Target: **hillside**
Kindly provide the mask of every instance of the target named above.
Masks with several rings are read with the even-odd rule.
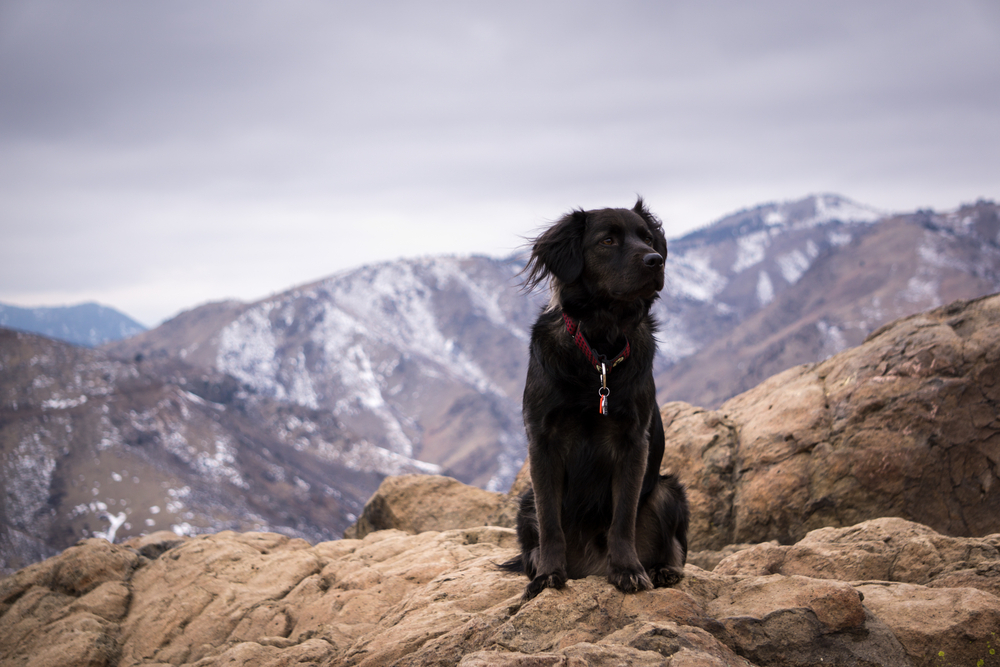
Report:
[[[523,264],[516,259],[503,260],[475,256],[463,258],[435,257],[367,266],[287,291],[254,304],[226,303],[211,304],[183,313],[156,329],[104,348],[120,358],[176,359],[229,374],[260,394],[280,402],[328,412],[359,438],[393,453],[439,465],[464,481],[497,490],[508,488],[525,454],[525,440],[519,412],[529,327],[544,296],[521,294],[516,278]]]
[[[163,527],[187,533],[259,527],[312,540],[339,537],[386,474],[439,471],[488,490],[507,491],[525,458],[520,406],[528,330],[545,294],[524,295],[518,288],[519,259],[432,257],[362,267],[250,304],[227,302],[197,307],[152,330],[93,351],[25,333],[6,331],[0,335],[0,447],[3,454],[2,564],[7,570],[51,554],[81,537],[115,530],[120,537]],[[997,205],[983,202],[944,214],[924,212],[879,219],[877,213],[832,195],[747,210],[671,243],[667,288],[656,307],[663,325],[657,369],[661,403],[683,399],[707,409],[798,362],[815,362],[859,343],[886,320],[952,299],[996,291],[998,282]]]
[[[711,408],[791,366],[820,360],[863,341],[868,334],[889,321],[960,299],[969,299],[1000,291],[1000,220],[996,203],[982,201],[948,213],[921,212],[885,217],[830,195],[788,204],[762,206],[726,218],[705,229],[671,242],[667,293],[656,309],[666,328],[660,354],[671,363],[660,364],[656,379],[660,401],[679,400]],[[681,268],[685,271],[683,282],[676,278]]]
[[[103,535],[111,539],[164,529],[186,534],[232,530],[270,530],[314,541],[339,537],[386,473],[438,470],[363,443],[326,412],[270,399],[216,371],[195,368],[171,359],[126,362],[109,358],[106,354],[22,332],[0,329],[0,452],[2,463],[0,507],[0,573],[54,554],[86,536]]]

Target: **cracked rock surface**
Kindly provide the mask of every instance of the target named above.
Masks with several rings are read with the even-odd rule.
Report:
[[[868,519],[891,516],[919,522],[950,536],[981,536],[1000,531],[1000,294],[971,301],[963,301],[894,322],[873,333],[865,343],[816,364],[798,366],[777,375],[712,411],[677,402],[662,407],[667,443],[662,470],[677,473],[687,487],[692,507],[691,550],[720,550],[730,544],[771,542],[791,544],[817,528],[849,526]]]
[[[760,545],[730,555],[712,572],[688,564],[685,579],[675,587],[625,596],[599,577],[570,581],[564,590],[546,590],[528,603],[519,602],[526,578],[500,571],[495,564],[517,552],[514,531],[497,526],[409,534],[396,530],[376,531],[363,538],[316,544],[271,533],[223,533],[183,538],[161,532],[118,545],[92,538],[0,582],[0,665],[198,665],[564,665],[579,664],[688,665],[938,665],[941,651],[952,664],[974,664],[996,646],[1000,615],[996,573],[1000,571],[1000,534],[982,538],[948,538],[916,523],[885,518],[849,528],[816,530],[794,546]]]

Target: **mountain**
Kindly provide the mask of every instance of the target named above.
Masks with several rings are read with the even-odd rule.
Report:
[[[944,214],[928,211],[886,216],[832,194],[784,204],[769,204],[729,216],[708,227],[671,242],[666,293],[655,307],[662,325],[657,384],[660,401],[679,400],[712,408],[790,366],[821,360],[860,343],[883,323],[959,299],[969,299],[1000,291],[1000,220],[996,203],[981,201]]]
[[[28,333],[0,329],[0,485],[0,568],[11,568],[49,555],[86,535],[129,536],[165,528],[184,533],[266,529],[314,541],[340,536],[384,477],[407,472],[439,472],[486,489],[507,491],[526,453],[520,406],[530,326],[547,295],[519,290],[523,255],[503,259],[473,256],[406,259],[361,267],[251,303],[221,302],[194,308],[149,331],[90,350]],[[969,299],[1000,290],[1000,220],[996,203],[981,201],[944,214],[927,211],[887,216],[833,194],[746,209],[670,243],[666,288],[654,308],[662,324],[656,371],[661,403],[678,400],[711,408],[789,366],[821,360],[856,344],[887,321],[961,298]]]
[[[231,376],[171,359],[128,361],[112,359],[105,353],[22,332],[0,328],[0,573],[54,554],[86,536],[124,537],[165,529],[184,534],[237,530],[270,530],[312,541],[338,538],[351,523],[385,474],[439,470],[364,444],[327,412],[260,395]]]
[[[475,256],[407,259],[361,267],[250,304],[223,302],[192,309],[148,332],[104,346],[109,353],[120,358],[174,359],[232,376],[258,394],[286,404],[327,412],[368,446],[435,465],[464,482],[493,490],[508,489],[526,452],[520,408],[530,326],[546,296],[541,292],[525,296],[518,287],[524,256],[501,259]],[[836,195],[816,195],[792,202],[767,204],[744,210],[669,243],[666,288],[653,310],[661,323],[657,378],[660,401],[682,400],[711,408],[788,366],[819,360],[858,343],[882,323],[960,298],[972,298],[1000,290],[1000,253],[996,203],[981,202],[947,213],[920,212],[891,216]]]
[[[86,303],[72,306],[27,308],[0,304],[0,326],[23,331],[38,333],[48,337],[87,347],[94,347],[110,341],[119,340],[146,331],[145,327],[126,315],[112,308],[93,303]]]
[[[327,412],[366,442],[397,455],[436,464],[463,481],[494,490],[508,489],[525,455],[526,445],[520,414],[520,398],[526,366],[528,330],[545,295],[522,295],[517,284],[523,260],[475,256],[410,259],[362,267],[249,304],[230,302],[211,304],[181,314],[154,330],[105,346],[109,353],[124,358],[175,359],[228,374],[264,396],[281,402]]]

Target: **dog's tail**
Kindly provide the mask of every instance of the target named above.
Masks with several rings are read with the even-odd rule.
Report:
[[[511,559],[500,563],[493,563],[500,570],[511,573],[521,573],[525,572],[523,561],[521,556],[519,555]]]

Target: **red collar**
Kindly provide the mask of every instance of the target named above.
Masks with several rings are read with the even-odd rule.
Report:
[[[573,337],[576,344],[583,353],[589,362],[600,373],[604,364],[606,369],[610,370],[629,357],[630,353],[630,346],[626,336],[625,348],[615,357],[610,359],[594,350],[584,336],[578,322],[563,312],[562,316],[566,326],[567,332]]]

